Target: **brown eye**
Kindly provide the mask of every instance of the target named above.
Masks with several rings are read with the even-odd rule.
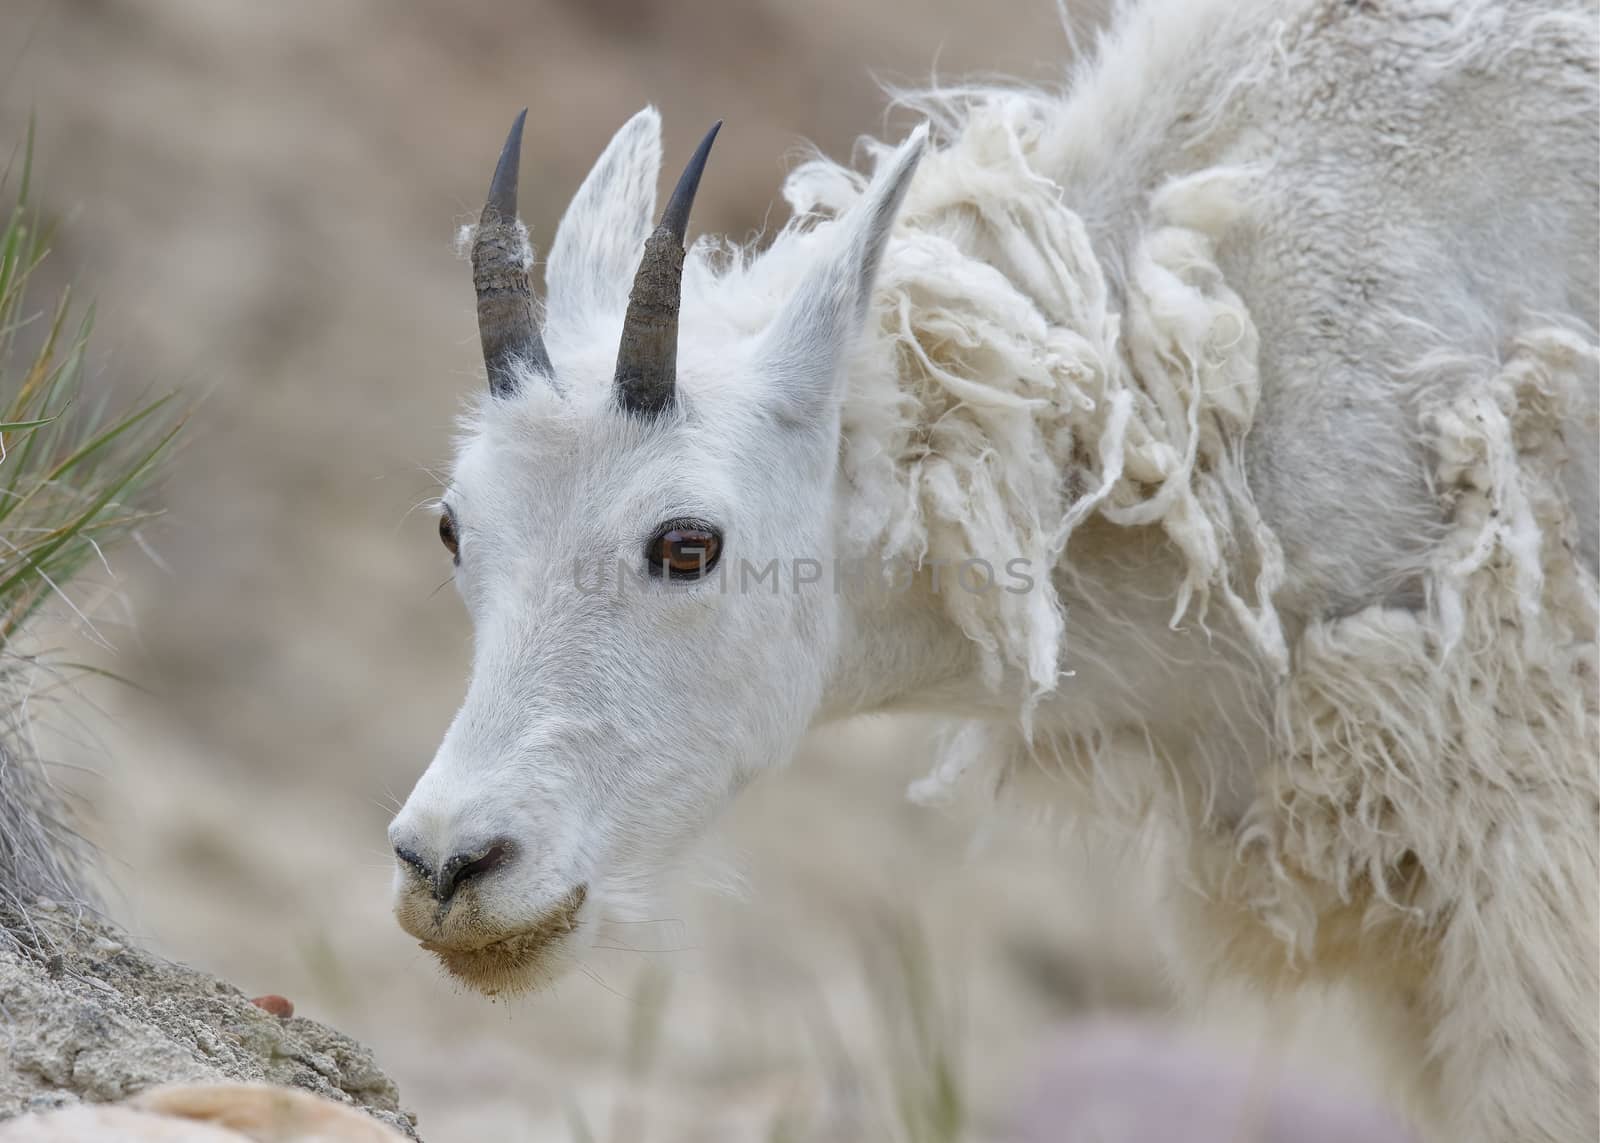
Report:
[[[455,560],[459,563],[459,541],[455,522],[452,514],[447,511],[440,516],[438,530],[441,541]]]
[[[710,571],[719,558],[722,540],[720,533],[705,524],[687,522],[670,524],[652,539],[647,550],[650,573],[657,576],[664,575],[671,579],[691,580],[700,578]]]

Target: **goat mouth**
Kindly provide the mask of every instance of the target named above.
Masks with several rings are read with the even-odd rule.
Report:
[[[436,956],[448,974],[487,996],[513,995],[535,990],[554,981],[564,966],[558,947],[578,929],[578,916],[586,898],[586,887],[580,885],[528,926],[514,931],[488,934],[482,938],[448,942],[422,940],[419,945]]]

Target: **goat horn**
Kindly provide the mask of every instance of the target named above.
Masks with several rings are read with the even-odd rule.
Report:
[[[658,415],[675,400],[676,365],[684,244],[690,210],[713,143],[722,124],[719,119],[704,137],[684,170],[654,232],[649,236],[632,288],[620,342],[615,373],[617,403],[624,410],[648,416]]]
[[[534,320],[526,254],[526,235],[517,219],[517,195],[522,135],[527,112],[525,108],[515,119],[502,149],[475,235],[471,254],[480,338],[491,394],[507,397],[517,388],[513,363],[519,360],[548,378],[554,372]]]

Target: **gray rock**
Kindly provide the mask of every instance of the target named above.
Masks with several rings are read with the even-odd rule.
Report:
[[[77,1103],[116,1101],[158,1084],[245,1081],[297,1087],[362,1109],[410,1138],[417,1138],[414,1117],[400,1107],[396,1085],[377,1067],[369,1050],[338,1032],[308,1019],[270,1016],[225,981],[137,950],[114,926],[93,917],[50,908],[30,910],[28,917],[0,916],[0,977],[0,1119]]]

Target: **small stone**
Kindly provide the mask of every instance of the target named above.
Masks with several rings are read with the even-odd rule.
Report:
[[[294,1007],[291,1001],[281,995],[269,994],[251,999],[251,1003],[272,1015],[285,1019],[292,1017],[294,1013]]]

